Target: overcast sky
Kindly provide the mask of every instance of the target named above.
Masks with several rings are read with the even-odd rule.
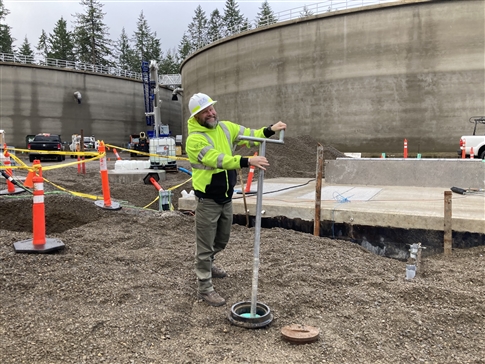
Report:
[[[195,14],[195,10],[200,3],[208,19],[213,10],[218,9],[222,15],[226,0],[214,1],[207,1],[203,0],[195,1],[179,0],[175,1],[163,0],[101,0],[105,14],[104,21],[109,28],[109,39],[118,41],[123,26],[129,37],[133,35],[139,16],[142,11],[152,31],[157,33],[157,37],[161,39],[162,51],[166,52],[169,49],[177,48],[184,33]],[[14,44],[18,50],[26,36],[33,49],[37,46],[42,29],[48,34],[52,32],[57,21],[62,17],[67,21],[68,30],[72,30],[76,13],[85,13],[78,0],[4,0],[4,5],[10,12],[5,21],[11,28],[12,35],[16,40]],[[253,22],[264,0],[240,0],[236,1],[243,16]],[[275,1],[269,0],[268,2],[274,13],[290,10],[317,3],[319,1],[291,1],[281,0]]]

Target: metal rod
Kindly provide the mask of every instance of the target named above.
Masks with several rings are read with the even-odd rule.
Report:
[[[254,245],[253,262],[252,294],[251,302],[250,317],[256,317],[257,305],[258,279],[259,274],[260,252],[260,234],[261,226],[262,204],[263,190],[264,170],[259,168],[258,179],[256,211],[255,232],[255,241]],[[265,157],[266,143],[267,142],[282,144],[284,143],[284,130],[281,130],[279,136],[279,140],[260,138],[242,135],[237,138],[240,140],[245,140],[258,141],[261,143],[259,149],[259,155]]]
[[[260,240],[261,218],[263,190],[264,170],[260,168],[258,175],[257,201],[256,206],[255,238],[254,249],[253,273],[252,286],[252,293],[251,304],[250,317],[256,317],[257,303],[258,281],[259,272],[260,254]],[[265,156],[266,142],[265,140],[260,144],[259,153],[260,156]]]
[[[278,140],[272,139],[262,138],[247,136],[241,135],[237,138],[240,140],[247,140],[259,142],[263,143],[264,142],[268,142],[280,144],[284,144],[284,135],[285,130],[281,130],[279,134],[279,138]]]

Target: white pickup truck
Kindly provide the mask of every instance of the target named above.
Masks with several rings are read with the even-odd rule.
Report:
[[[465,135],[461,136],[460,143],[460,148],[457,152],[461,157],[464,149],[466,157],[470,157],[472,148],[473,150],[474,158],[485,159],[485,116],[474,116],[469,119],[469,122],[473,123],[474,127],[472,135]],[[479,132],[483,134],[477,134],[477,125],[481,125]]]
[[[94,136],[84,136],[84,151],[96,151],[97,149],[97,144],[96,140]],[[74,152],[78,152],[81,151],[81,136],[78,134],[73,134],[72,137],[72,141],[70,145],[69,146],[70,151]],[[75,157],[75,155],[71,155],[71,159]]]

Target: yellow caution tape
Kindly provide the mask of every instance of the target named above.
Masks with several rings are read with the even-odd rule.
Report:
[[[160,158],[161,156],[159,154],[155,154],[138,151],[121,147],[108,144],[105,144],[106,147],[110,147],[115,149],[118,150],[126,151],[131,153],[135,153],[143,156],[154,157]],[[162,158],[168,158],[176,160],[184,160],[188,161],[189,159],[184,157],[168,156],[163,155]]]
[[[23,152],[42,152],[38,154],[61,154],[85,156],[94,156],[91,158],[82,160],[74,161],[70,163],[61,163],[56,165],[44,166],[40,165],[41,171],[47,171],[61,168],[70,167],[83,163],[86,163],[98,160],[106,155],[106,153],[90,152],[67,152],[37,151],[13,148],[9,148],[13,150]],[[43,177],[43,180],[62,191],[75,196],[95,200],[102,200],[104,197],[89,194],[72,191],[54,183]],[[10,166],[9,169],[25,169],[32,172],[38,172],[39,166],[33,167],[26,164],[14,154],[9,155],[19,166]],[[106,144],[107,147],[111,147],[117,149],[148,156],[160,157],[160,155],[136,151],[117,146]],[[184,182],[165,190],[170,191],[176,189],[193,179],[191,177]],[[142,208],[146,209],[160,199],[158,195],[154,200],[147,205]],[[189,160],[186,158],[167,156],[170,158],[180,160]],[[8,168],[0,164],[0,169],[6,169]],[[171,203],[170,210],[172,211],[175,209]]]

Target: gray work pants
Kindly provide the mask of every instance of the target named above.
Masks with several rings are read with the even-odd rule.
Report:
[[[211,269],[214,256],[225,248],[229,240],[233,217],[232,206],[232,201],[222,205],[219,204],[210,199],[198,199],[197,206],[195,212],[196,234],[195,270],[198,280],[198,288],[200,293],[206,293],[214,290],[212,283]]]

